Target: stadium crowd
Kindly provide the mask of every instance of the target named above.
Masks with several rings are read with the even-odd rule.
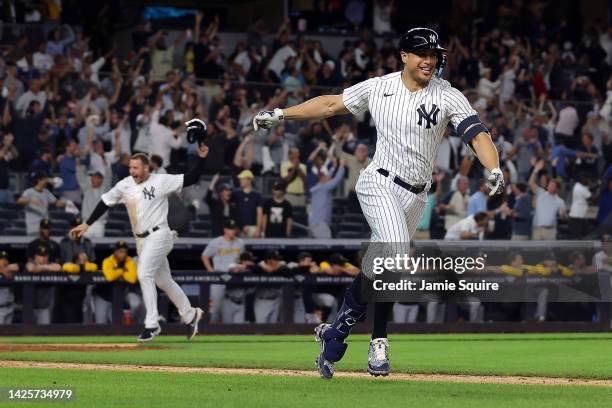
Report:
[[[185,210],[190,220],[182,230],[189,236],[260,238],[312,237],[317,238],[367,238],[369,230],[362,217],[354,190],[359,171],[368,165],[375,149],[376,133],[369,114],[308,122],[290,122],[269,131],[253,131],[251,119],[258,110],[292,105],[320,94],[334,92],[371,77],[402,69],[391,26],[380,16],[394,3],[378,2],[373,27],[365,23],[357,8],[324,12],[321,24],[335,17],[350,23],[351,33],[339,54],[329,53],[323,41],[310,39],[288,20],[272,31],[257,17],[234,49],[228,50],[221,41],[219,17],[195,11],[189,26],[175,36],[146,19],[133,27],[131,49],[101,40],[78,27],[62,24],[60,10],[49,10],[45,20],[58,23],[42,37],[5,33],[0,41],[0,208],[0,227],[5,235],[36,235],[45,229],[63,236],[76,216],[87,218],[104,191],[128,174],[129,157],[136,152],[149,153],[155,172],[182,173],[195,158],[195,147],[186,143],[184,121],[196,116],[207,121],[209,153],[202,189],[190,188],[174,203],[177,214]],[[464,92],[489,129],[501,157],[508,193],[496,200],[488,198],[484,170],[450,127],[438,152],[428,204],[414,239],[516,239],[598,238],[612,226],[612,27],[590,26],[578,33],[567,29],[565,21],[544,25],[540,7],[547,2],[532,2],[529,20],[525,21],[520,13],[502,4],[493,19],[483,19],[466,5],[461,11],[463,21],[481,21],[443,34],[449,53],[444,77]],[[43,250],[31,249],[26,270],[87,271],[95,260],[87,239],[83,249],[50,256],[58,250],[45,249],[51,263],[43,262]],[[89,230],[88,237],[128,236],[127,217],[118,211]],[[206,270],[239,269],[253,261],[243,248],[230,260],[215,261],[214,245],[202,255]],[[338,254],[325,265],[312,264],[312,255],[297,258],[297,266],[353,276],[355,267]],[[274,321],[274,303],[280,296],[272,289],[263,289],[255,295],[257,321]],[[268,274],[277,269],[278,254],[268,254],[258,267]],[[230,289],[217,292],[218,299],[243,300],[241,289]],[[98,289],[92,295],[101,306],[109,295]],[[312,296],[307,296],[305,315],[313,315]],[[138,315],[139,302],[129,293],[131,309]],[[332,303],[323,295],[318,302],[332,308]],[[108,315],[108,307],[100,306],[100,319]],[[82,290],[72,298],[82,302],[85,294]],[[41,21],[31,9],[29,22]],[[227,313],[244,317],[239,308]]]

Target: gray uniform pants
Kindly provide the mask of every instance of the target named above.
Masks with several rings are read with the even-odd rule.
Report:
[[[256,292],[254,304],[254,311],[256,323],[277,323],[279,319],[281,303],[281,296],[280,289],[265,289],[265,294],[263,293]],[[274,296],[274,292],[276,292],[276,296]]]

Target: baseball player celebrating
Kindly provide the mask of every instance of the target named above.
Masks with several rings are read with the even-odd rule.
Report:
[[[167,222],[168,208],[168,195],[180,192],[182,188],[198,183],[209,148],[204,143],[198,143],[197,152],[201,159],[189,173],[176,175],[151,173],[147,156],[143,154],[136,154],[131,157],[129,165],[130,175],[117,183],[113,188],[104,194],[88,220],[71,230],[70,235],[82,236],[94,222],[112,206],[121,203],[126,205],[132,229],[136,239],[138,258],[137,272],[146,309],[145,327],[138,339],[141,343],[150,341],[161,332],[158,320],[157,297],[156,285],[167,294],[178,310],[182,320],[187,326],[187,339],[191,341],[198,331],[198,324],[203,315],[202,309],[192,307],[186,295],[177,283],[172,279],[167,256],[172,249],[175,235],[170,229]],[[188,131],[206,132],[205,123],[198,119],[193,119],[186,123]]]
[[[440,46],[438,35],[434,30],[420,27],[408,30],[400,39],[400,55],[404,66],[402,71],[368,79],[344,90],[342,94],[320,96],[290,108],[259,112],[253,119],[254,128],[269,128],[285,120],[312,120],[350,113],[356,115],[369,110],[377,128],[377,142],[375,155],[369,166],[361,172],[356,187],[361,208],[372,231],[371,241],[379,243],[409,243],[424,210],[437,150],[449,123],[490,173],[489,180],[490,195],[501,194],[505,188],[497,151],[487,129],[462,93],[440,78],[444,65],[446,49]],[[361,295],[361,285],[370,282],[371,278],[362,272],[346,291],[343,303],[332,324],[321,324],[316,329],[316,338],[320,345],[320,353],[316,360],[321,377],[327,379],[333,376],[335,363],[342,358],[348,346],[345,341],[352,327],[363,318],[367,306]],[[375,307],[374,324],[368,357],[368,372],[373,375],[388,375],[390,368],[388,356],[387,323],[393,303],[377,303]]]

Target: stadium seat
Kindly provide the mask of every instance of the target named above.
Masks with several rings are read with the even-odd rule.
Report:
[[[50,220],[66,220],[69,224],[75,218],[75,214],[69,213],[65,211],[61,210],[52,210],[50,211],[49,212],[49,216]]]
[[[69,228],[68,227],[64,228],[54,228],[52,227],[50,232],[51,234],[51,236],[65,236],[68,234],[69,230]]]
[[[14,203],[0,203],[0,209],[14,211],[22,211],[24,207],[21,205]]]
[[[25,228],[18,228],[12,227],[4,230],[4,235],[7,236],[24,236],[26,235],[26,231]]]
[[[364,238],[363,233],[356,231],[341,231],[337,234],[337,238],[353,239]]]
[[[105,231],[105,237],[122,237],[127,235],[121,230],[111,229],[106,228]]]
[[[190,224],[190,230],[207,230],[207,232],[210,228],[210,221],[191,221]]]
[[[130,226],[126,221],[113,219],[114,220],[107,220],[105,228],[107,229],[124,231],[129,230]]]
[[[210,220],[210,214],[208,213],[204,214],[198,214],[196,218],[200,221],[206,221]]]
[[[342,231],[356,231],[360,232],[364,231],[365,227],[366,226],[362,223],[348,222],[342,222],[339,226],[339,230]]]
[[[21,219],[14,219],[12,220],[11,221],[11,226],[15,228],[21,228],[25,229],[26,227],[25,220]]]
[[[18,211],[10,210],[0,210],[0,219],[9,221],[22,217],[19,217],[19,213]]]
[[[206,230],[200,229],[191,229],[190,231],[181,235],[188,237],[209,237],[209,232],[210,232],[207,228]]]
[[[342,215],[342,222],[361,223],[365,222],[365,218],[362,214],[350,213],[346,213]]]

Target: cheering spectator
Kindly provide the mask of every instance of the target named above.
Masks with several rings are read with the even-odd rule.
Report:
[[[80,151],[79,145],[74,139],[70,139],[65,146],[65,154],[58,158],[59,169],[60,177],[64,180],[60,189],[61,193],[61,199],[68,200],[80,205],[82,198],[82,192],[79,185],[76,174],[77,168],[77,164],[80,159],[81,152]]]
[[[50,149],[46,148],[41,148],[38,153],[38,158],[34,160],[31,164],[29,168],[29,178],[31,183],[35,182],[34,181],[34,177],[37,173],[41,172],[46,173],[49,178],[52,177],[53,157]]]
[[[470,198],[468,202],[467,211],[467,215],[473,215],[479,212],[483,212],[487,211],[487,197],[486,193],[488,189],[487,188],[485,179],[480,179],[477,183],[477,190]]]
[[[334,140],[335,152],[339,158],[345,160],[348,172],[348,176],[345,181],[344,186],[344,190],[348,197],[353,209],[358,209],[359,205],[356,193],[355,188],[360,172],[368,166],[371,160],[368,155],[369,154],[368,147],[364,144],[360,143],[355,146],[353,154],[348,153],[344,150],[349,134],[349,129],[347,125],[342,125],[340,129],[344,129],[343,130],[334,134]]]
[[[529,240],[531,236],[531,228],[533,213],[533,209],[531,196],[527,192],[527,185],[524,183],[517,183],[512,185],[512,191],[515,197],[514,206],[510,215],[512,219],[512,240]]]
[[[594,146],[593,137],[585,128],[581,138],[582,144],[577,149],[577,155],[579,155],[580,160],[576,160],[575,175],[585,174],[592,179],[597,179],[600,173],[598,166],[598,161],[600,157],[600,151]]]
[[[64,200],[59,200],[47,189],[48,177],[45,173],[36,173],[34,186],[25,190],[17,201],[17,204],[25,206],[26,208],[25,218],[26,222],[26,235],[33,235],[37,233],[39,225],[44,218],[48,218],[48,206],[51,204],[61,208],[65,206]]]
[[[597,224],[606,228],[612,232],[612,223],[609,219],[612,212],[612,178],[604,178],[604,189],[600,194],[597,214],[596,219]]]
[[[154,154],[161,157],[163,163],[170,164],[170,159],[171,151],[180,147],[182,143],[182,139],[179,137],[178,126],[173,123],[172,110],[168,110],[162,115],[160,114],[161,104],[159,101],[153,111],[151,117],[151,121],[149,130],[150,140],[150,154]]]
[[[45,119],[48,114],[48,103],[42,105],[36,100],[32,100],[28,106],[26,113],[23,117],[15,111],[12,103],[16,95],[15,87],[8,88],[7,101],[4,106],[3,121],[3,125],[12,129],[12,133],[15,137],[15,146],[23,159],[18,162],[20,170],[25,170],[28,164],[32,162],[40,145],[38,138]]]
[[[569,229],[573,238],[578,239],[582,239],[589,231],[590,223],[587,215],[589,208],[589,204],[588,200],[591,198],[592,194],[589,188],[589,176],[583,174],[580,178],[574,185],[572,191],[572,200],[568,220]]]
[[[551,178],[547,183],[546,190],[536,184],[536,174],[545,167],[545,162],[540,160],[536,164],[532,173],[529,179],[529,186],[535,197],[535,211],[533,219],[532,240],[557,240],[557,216],[566,217],[566,209],[565,204],[561,198],[557,195],[557,182]]]
[[[244,170],[238,176],[240,184],[240,189],[232,193],[232,200],[236,205],[238,212],[238,223],[244,237],[253,238],[257,238],[261,236],[263,217],[262,198],[261,194],[253,189],[253,184],[254,174],[249,170]]]
[[[17,150],[13,144],[14,136],[9,133],[3,134],[2,143],[0,146],[0,203],[13,203],[14,201],[13,193],[10,189],[9,180],[9,163],[16,159],[19,155]]]
[[[76,175],[80,188],[83,193],[83,197],[81,211],[81,215],[83,219],[88,219],[91,214],[104,193],[110,189],[112,179],[111,166],[107,163],[104,174],[98,170],[90,171],[86,174],[85,167],[81,164],[77,164],[77,171]],[[88,237],[104,237],[105,226],[108,214],[106,213],[91,225],[85,235]]]
[[[537,138],[538,134],[536,130],[531,128],[524,128],[520,136],[514,141],[514,147],[510,155],[516,162],[516,164],[518,175],[518,181],[526,182],[528,180],[532,165],[532,160],[542,157],[544,151]]]
[[[457,181],[457,186],[456,191],[453,192],[448,203],[449,204],[441,204],[441,208],[445,210],[445,229],[448,231],[451,227],[464,218],[467,214],[467,207],[469,199],[468,191],[469,185],[469,179],[464,176],[460,176]]]
[[[311,200],[309,208],[309,217],[308,217],[310,233],[313,238],[332,238],[331,228],[333,199],[333,191],[343,179],[345,172],[345,160],[340,160],[336,167],[336,173],[332,179],[325,173],[320,171],[318,175],[318,183],[310,189]],[[333,160],[338,163],[338,159],[334,157]]]
[[[453,225],[446,233],[444,240],[463,240],[478,239],[482,240],[486,231],[489,220],[489,215],[485,212],[480,212],[473,215],[470,215]]]
[[[238,212],[237,203],[232,198],[232,189],[230,185],[226,184],[221,184],[217,189],[217,196],[215,199],[214,194],[215,188],[219,179],[219,174],[216,174],[212,179],[210,183],[205,197],[205,201],[208,206],[211,217],[211,232],[213,236],[218,236],[222,235],[225,222],[228,218],[233,219],[237,218]]]
[[[263,204],[263,229],[266,238],[287,238],[291,236],[293,225],[293,207],[285,198],[285,194],[286,184],[282,181],[276,181],[272,188],[272,197]]]
[[[53,29],[50,33],[48,41],[46,45],[46,52],[49,56],[54,57],[57,55],[65,55],[66,53],[67,46],[72,43],[75,39],[74,30],[68,25],[64,25],[63,27]],[[66,31],[62,34],[62,28]]]
[[[306,174],[307,170],[306,165],[300,162],[300,150],[296,147],[292,147],[288,153],[288,161],[282,164],[280,174],[287,185],[285,199],[294,206],[304,207],[306,203],[305,192],[305,188]]]
[[[556,143],[562,143],[571,148],[576,146],[574,139],[574,133],[579,124],[579,118],[575,107],[570,103],[566,102],[565,107],[560,110],[558,120],[554,130]]]

